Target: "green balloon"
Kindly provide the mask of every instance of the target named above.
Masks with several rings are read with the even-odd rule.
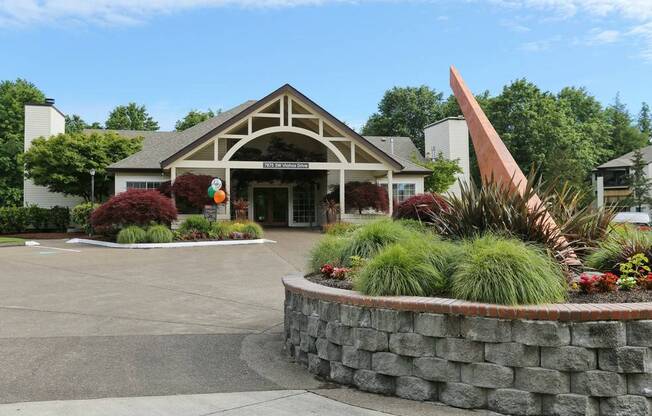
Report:
[[[213,198],[216,191],[215,190],[212,186],[209,186],[208,189],[208,194],[209,198]]]

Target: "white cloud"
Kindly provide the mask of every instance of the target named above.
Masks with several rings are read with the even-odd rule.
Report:
[[[520,47],[521,50],[529,52],[542,52],[550,49],[553,45],[561,40],[561,36],[558,36],[542,40],[534,41],[523,43]]]
[[[493,4],[508,8],[523,10],[535,10],[539,12],[548,12],[551,17],[564,19],[587,16],[613,26],[615,19],[621,19],[624,23],[622,28],[605,30],[593,29],[586,34],[586,39],[583,43],[589,45],[595,45],[612,43],[620,41],[627,37],[641,43],[641,57],[647,61],[652,62],[652,0],[491,0]],[[525,45],[525,50],[532,50],[547,45],[545,41],[531,42]]]
[[[59,22],[84,21],[109,25],[122,25],[142,22],[152,15],[173,13],[178,11],[199,8],[232,6],[265,8],[282,7],[289,7],[309,5],[318,5],[327,3],[344,2],[348,0],[0,0],[0,26],[24,26],[32,24],[50,24]]]
[[[515,20],[504,20],[500,22],[501,26],[505,27],[512,31],[517,32],[523,33],[531,31],[530,27],[526,26],[523,24]]]
[[[589,33],[588,44],[604,44],[613,43],[619,41],[621,37],[621,32],[617,30],[604,30],[594,29]]]

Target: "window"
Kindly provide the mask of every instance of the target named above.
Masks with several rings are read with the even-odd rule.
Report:
[[[293,222],[303,224],[311,224],[315,222],[315,195],[313,187],[309,185],[305,185],[301,186],[295,186],[293,189]]]
[[[629,173],[628,169],[624,168],[622,169],[616,169],[604,170],[602,173],[605,188],[606,187],[624,187],[628,186],[629,178]]]
[[[396,202],[401,203],[410,197],[416,195],[416,185],[413,183],[393,183],[393,197]],[[387,184],[385,183],[380,185],[387,190]]]
[[[159,189],[162,183],[163,182],[157,181],[159,182],[151,181],[127,181],[126,184],[126,188],[127,190],[132,189]]]

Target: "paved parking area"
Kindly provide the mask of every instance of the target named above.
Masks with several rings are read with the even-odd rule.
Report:
[[[342,397],[342,391],[315,379],[302,368],[287,361],[281,352],[284,291],[280,280],[283,275],[303,271],[308,251],[321,235],[314,231],[268,230],[266,236],[278,243],[243,246],[202,247],[178,249],[126,250],[67,244],[62,241],[41,241],[41,247],[0,247],[0,414],[61,414],[56,410],[69,406],[81,412],[68,414],[94,414],[89,409],[109,407],[106,414],[114,412],[113,404],[153,406],[167,399],[148,401],[147,396],[223,394],[210,400],[230,400],[228,394],[236,392],[295,391],[301,396],[308,390],[333,397],[333,414],[340,414],[337,403],[349,401],[363,407],[376,408],[378,401],[363,393],[351,393]],[[406,413],[395,411],[391,414],[419,414],[412,403],[399,405],[389,401],[398,409],[413,409]],[[251,392],[250,403],[259,403],[257,394]],[[294,399],[281,395],[291,409]],[[8,403],[43,402],[51,403],[15,405]],[[317,409],[321,399],[312,398]],[[133,397],[112,402],[115,397]],[[220,405],[220,413],[229,407]]]

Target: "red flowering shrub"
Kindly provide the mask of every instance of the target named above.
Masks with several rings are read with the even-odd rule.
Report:
[[[320,272],[324,277],[329,278],[330,278],[334,270],[334,268],[332,265],[328,264],[325,264],[321,267]]]
[[[373,209],[380,212],[384,212],[388,211],[389,202],[388,201],[388,195],[386,189],[370,182],[349,182],[345,184],[345,211],[351,208],[357,209],[360,214],[366,209]],[[327,195],[326,200],[331,200],[339,203],[339,186],[335,186],[333,190]]]
[[[646,276],[639,278],[638,283],[642,290],[652,290],[652,273],[648,273],[647,276]]]
[[[605,273],[599,276],[595,284],[597,291],[602,292],[612,292],[617,290],[618,288],[617,282],[619,278],[618,276],[612,273]]]
[[[580,277],[578,284],[582,292],[587,294],[594,293],[598,291],[597,287],[597,283],[599,279],[599,275],[585,274],[584,272]]]
[[[146,226],[152,223],[164,224],[168,225],[177,218],[177,211],[171,200],[156,190],[130,189],[112,197],[106,202],[94,210],[90,217],[90,221],[96,231],[100,233],[112,233],[125,226],[131,225]]]
[[[395,218],[400,219],[423,220],[428,219],[430,214],[449,210],[449,206],[445,199],[438,194],[430,193],[425,193],[412,196],[396,206],[393,214]]]
[[[213,200],[208,195],[208,189],[211,184],[213,177],[208,175],[198,175],[190,173],[186,173],[177,177],[171,187],[171,191],[175,194],[175,198],[181,199],[192,207],[200,209],[207,205],[212,204]]]
[[[334,279],[344,280],[347,276],[347,275],[350,271],[350,269],[345,267],[336,267],[331,274],[331,277]]]

